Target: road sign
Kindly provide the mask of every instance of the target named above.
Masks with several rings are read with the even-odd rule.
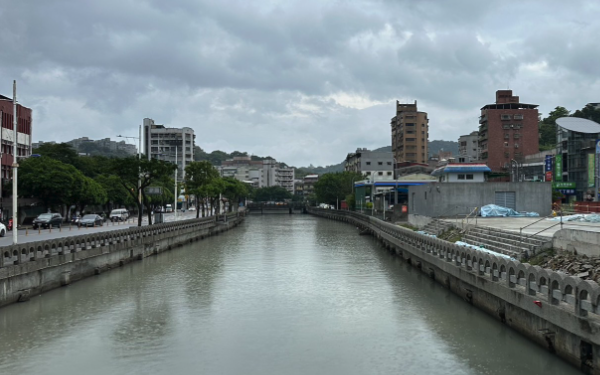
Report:
[[[145,188],[145,193],[148,195],[162,195],[162,187],[149,187]]]
[[[553,167],[552,155],[546,155],[545,160],[545,171],[548,172],[548,171],[552,171]]]

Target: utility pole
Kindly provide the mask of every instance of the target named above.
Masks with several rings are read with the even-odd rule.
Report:
[[[18,230],[18,214],[17,199],[18,195],[17,186],[18,169],[17,152],[18,131],[17,124],[17,107],[16,84],[16,79],[13,82],[13,148],[12,183],[13,189],[12,193],[13,197],[12,202],[13,219],[12,223],[13,237],[13,245],[18,244],[17,228]]]
[[[3,125],[3,113],[4,112],[0,111],[0,220],[4,221],[3,212],[3,198],[2,194],[3,186],[3,170],[2,166],[3,146],[3,139],[2,137],[3,133],[2,129]]]
[[[140,207],[142,215],[142,221],[143,219],[143,204],[142,200],[141,183],[141,164],[140,164],[138,168],[138,202],[140,203]],[[142,139],[142,125],[139,125],[139,140],[138,155],[138,159],[140,163],[141,163],[141,159]]]
[[[174,202],[173,210],[174,214],[174,220],[177,220],[177,211],[178,185],[177,181],[178,177],[178,152],[177,154],[178,149],[177,142],[175,144],[175,163],[176,167],[175,174],[175,181]]]

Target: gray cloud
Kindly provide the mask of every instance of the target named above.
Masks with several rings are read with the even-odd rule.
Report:
[[[172,126],[190,126],[197,131],[197,144],[206,149],[240,150],[270,155],[293,165],[336,163],[357,147],[376,147],[390,144],[389,121],[394,114],[394,100],[411,101],[417,99],[421,110],[429,111],[431,139],[453,139],[476,128],[479,107],[493,101],[495,90],[510,87],[526,102],[537,103],[545,114],[559,104],[574,110],[597,100],[600,50],[594,45],[599,29],[594,17],[600,8],[595,1],[520,1],[518,9],[501,1],[388,1],[384,0],[263,2],[183,0],[172,2],[154,0],[120,1],[89,1],[48,0],[39,2],[17,1],[0,3],[1,42],[0,93],[10,94],[12,79],[18,79],[21,102],[34,109],[34,139],[63,141],[82,136],[97,138],[112,137],[120,133],[137,134],[137,127],[145,116]]]

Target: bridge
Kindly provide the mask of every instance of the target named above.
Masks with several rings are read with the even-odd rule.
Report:
[[[306,209],[305,204],[301,202],[277,203],[255,202],[247,204],[247,212],[253,214],[281,214],[306,213]]]

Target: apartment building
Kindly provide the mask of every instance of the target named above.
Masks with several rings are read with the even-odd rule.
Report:
[[[16,155],[18,158],[31,156],[32,147],[32,110],[17,103],[17,130],[15,134],[13,120],[15,115],[13,109],[13,99],[0,95],[1,146],[0,159],[0,177],[2,180],[11,178],[11,170],[14,159],[14,151],[13,147],[16,142]]]
[[[190,163],[194,161],[194,153],[195,139],[194,130],[188,127],[178,128],[171,128],[156,124],[153,119],[148,118],[143,119],[144,143],[144,152],[147,156],[149,160],[153,158],[173,163],[177,165],[178,169],[178,181],[184,180],[185,167]]]
[[[512,162],[522,163],[525,156],[539,153],[538,105],[521,103],[519,96],[514,96],[511,90],[496,90],[496,103],[484,105],[481,109],[481,114],[479,122],[478,142],[480,151],[480,161],[487,164],[490,169],[495,172],[508,172]]]
[[[257,188],[275,186],[281,186],[293,194],[294,192],[294,178],[295,172],[293,168],[289,168],[285,164],[279,163],[275,159],[258,160],[254,160],[249,156],[239,156],[222,162],[222,164],[218,169],[223,177],[229,176],[248,183]]]
[[[417,101],[415,100],[414,104],[403,104],[396,100],[396,115],[391,120],[392,146],[393,157],[396,159],[396,163],[410,162],[415,163],[427,163],[428,155],[429,120],[426,112],[419,112],[417,106]]]
[[[344,167],[344,171],[360,173],[367,179],[374,181],[390,181],[394,179],[394,158],[392,152],[388,152],[370,151],[365,148],[359,148],[353,153],[349,153],[346,158]]]
[[[479,160],[479,131],[474,131],[469,134],[460,136],[458,140],[459,148],[458,163],[473,163]]]

